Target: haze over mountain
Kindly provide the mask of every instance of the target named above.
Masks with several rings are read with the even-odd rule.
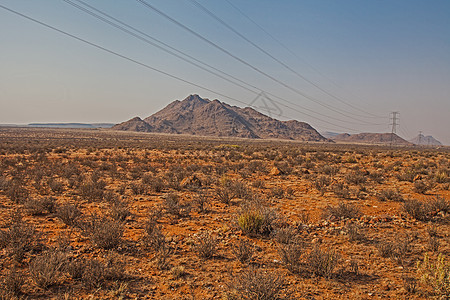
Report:
[[[434,138],[434,137],[430,135],[428,136],[424,136],[424,135],[420,133],[419,135],[409,141],[412,143],[418,145],[423,145],[438,146],[442,145],[442,143]]]
[[[353,134],[343,133],[333,137],[332,140],[337,141],[349,143],[353,143],[376,144],[383,144],[404,145],[411,145],[413,144],[407,141],[395,134],[389,133],[365,133]]]
[[[197,95],[191,95],[181,101],[177,99],[161,110],[143,120],[138,117],[116,125],[112,129],[116,130],[181,134],[212,136],[231,137],[272,139],[287,139],[305,141],[325,142],[329,141],[321,135],[312,127],[307,123],[294,120],[286,121],[277,120],[258,112],[250,107],[241,108],[236,106],[231,106],[216,99],[212,101],[208,99],[204,99]]]

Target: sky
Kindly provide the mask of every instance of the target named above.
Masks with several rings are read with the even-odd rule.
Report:
[[[398,112],[396,133],[408,140],[420,133],[432,136],[450,146],[450,1],[446,0],[339,0],[126,0],[0,0],[0,124],[25,124],[35,122],[103,122],[118,123],[136,116],[147,117],[177,99],[181,100],[192,94],[242,107],[249,106],[281,120],[294,119],[308,123],[321,132],[391,132],[392,112]],[[93,8],[104,20],[92,16]]]

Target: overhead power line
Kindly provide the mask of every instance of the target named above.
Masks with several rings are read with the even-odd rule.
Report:
[[[225,0],[227,3],[243,16],[257,27],[274,41],[283,48],[296,58],[306,64],[310,68],[318,74],[329,81],[334,85],[342,89],[337,83],[311,64],[304,59],[300,57],[297,53],[292,50],[277,38],[265,29],[247,14],[240,9],[229,0]],[[371,118],[386,119],[386,117],[376,115],[363,109],[353,105],[350,103],[343,103],[359,111],[368,115],[367,117]]]
[[[194,86],[218,95],[224,98],[246,105],[246,103],[240,100],[222,93],[203,86],[177,76],[164,71],[158,69],[129,57],[87,40],[57,28],[53,26],[24,14],[9,8],[5,6],[0,4],[0,8],[1,8],[23,18],[60,33],[64,35],[108,53],[123,59],[151,70],[187,84]],[[332,123],[322,119],[322,122],[344,129],[353,129]],[[289,106],[283,105],[284,106],[290,108]],[[289,117],[282,115],[282,117]],[[297,110],[292,108],[290,109]]]
[[[176,20],[147,2],[143,0],[135,0],[138,2],[162,16],[178,26],[189,32],[210,45],[236,60],[247,66],[266,77],[290,90],[302,96],[307,99],[320,105],[326,108],[339,114],[368,125],[380,125],[377,124],[366,122],[355,117],[349,114],[341,112],[341,111],[329,105],[325,104],[318,100],[287,84],[265,72],[256,67],[244,60],[233,54],[227,50],[215,43],[208,39],[202,35]]]
[[[85,6],[85,7],[79,5],[73,1],[69,0],[63,0],[63,1],[76,8],[81,10],[86,13],[134,37],[170,54],[205,71],[257,95],[263,90],[240,79],[222,71],[175,48],[135,28],[88,4],[81,0],[74,0],[77,2]],[[326,118],[355,125],[367,125],[358,123],[346,121],[314,111],[305,107],[297,105],[302,109]],[[286,102],[290,104],[290,101],[281,97],[275,95],[265,91],[266,94]],[[297,110],[296,111],[323,122],[329,122],[322,119]],[[226,77],[227,76],[239,82],[238,83]],[[281,105],[285,105],[277,101],[271,100]],[[206,66],[215,71],[210,70],[202,66]],[[289,109],[293,109],[291,107],[287,106]],[[163,47],[169,48],[169,50]]]
[[[358,108],[337,96],[326,90],[314,82],[310,80],[291,67],[257,44],[233,27],[226,22],[207,8],[195,0],[188,0],[201,10],[211,17],[234,33],[241,38],[264,54],[269,57],[277,63],[301,79],[305,81],[329,96],[342,103],[354,109],[367,114],[372,115]],[[366,116],[358,115],[358,117],[368,117]]]

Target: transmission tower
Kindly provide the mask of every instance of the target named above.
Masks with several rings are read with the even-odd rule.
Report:
[[[390,125],[392,126],[391,133],[391,141],[390,143],[391,147],[393,143],[393,139],[395,132],[396,134],[396,129],[399,124],[398,125],[399,118],[399,114],[401,114],[397,111],[395,111],[390,113],[390,118],[391,122]]]

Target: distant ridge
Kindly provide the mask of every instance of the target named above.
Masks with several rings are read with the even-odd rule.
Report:
[[[236,106],[231,106],[218,100],[214,100],[204,99],[199,96],[194,94],[189,96],[182,101],[176,100],[171,103],[161,110],[150,116],[144,119],[137,117],[116,125],[111,128],[115,130],[149,132],[176,134],[184,134],[210,136],[251,138],[274,139],[286,139],[304,141],[327,142],[331,141],[322,136],[312,127],[306,123],[293,120],[289,121],[281,121],[270,117],[258,112],[250,107],[241,108]]]
[[[425,136],[422,134],[420,134],[414,138],[410,140],[410,142],[416,145],[427,146],[441,146],[442,144],[442,143],[430,135],[429,136]]]
[[[411,145],[413,144],[407,141],[395,134],[389,133],[366,133],[352,134],[344,133],[334,136],[332,139],[335,141],[350,143],[376,144],[386,145],[391,143],[395,145]]]
[[[112,123],[61,123],[31,123],[26,126],[31,127],[38,127],[57,128],[110,128],[114,126],[114,124]]]

